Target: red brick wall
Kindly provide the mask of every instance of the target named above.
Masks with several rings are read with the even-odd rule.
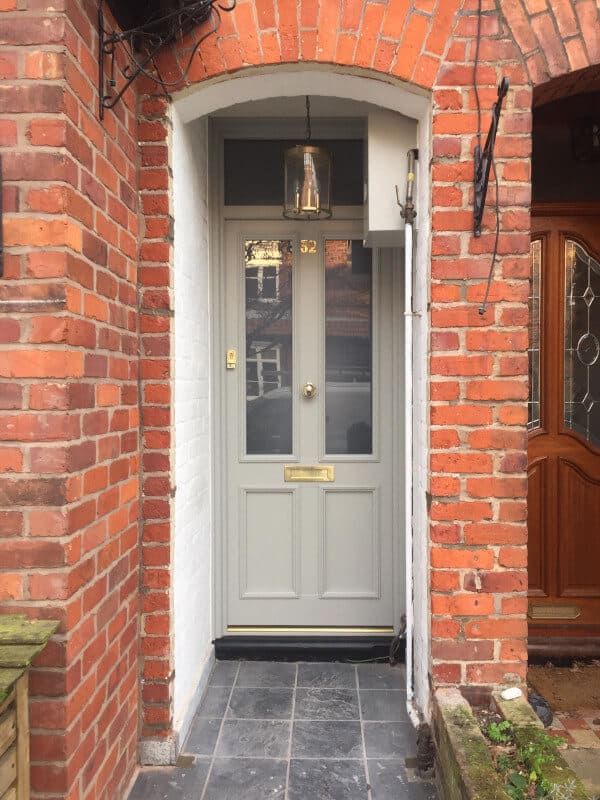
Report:
[[[32,796],[115,800],[120,797],[136,763],[138,673],[138,502],[137,305],[136,290],[138,234],[136,120],[131,97],[100,125],[97,113],[97,37],[94,3],[2,0],[0,8],[0,147],[3,161],[5,276],[0,282],[0,339],[8,346],[0,358],[0,542],[0,598],[3,608],[58,619],[61,627],[31,674]]]
[[[175,467],[172,449],[174,438],[170,403],[172,398],[171,379],[173,374],[170,349],[173,302],[170,265],[172,220],[171,215],[169,152],[166,140],[170,128],[168,122],[162,119],[168,104],[164,97],[145,98],[140,106],[139,124],[140,158],[139,182],[144,223],[141,239],[139,273],[140,295],[140,373],[143,384],[141,410],[143,445],[142,471],[143,475],[142,531],[141,536],[143,598],[141,607],[142,667],[143,681],[141,718],[142,724],[141,735],[145,738],[165,738],[172,733],[172,690],[174,655],[171,637],[171,524],[174,507],[171,496],[172,475]]]
[[[9,346],[0,361],[0,461],[4,474],[0,483],[0,597],[4,607],[61,619],[61,628],[33,674],[33,796],[120,799],[135,762],[137,684],[138,544],[142,552],[143,737],[165,737],[171,732],[172,646],[170,635],[171,452],[171,243],[168,103],[161,94],[147,96],[141,103],[139,164],[136,154],[136,123],[131,96],[100,124],[97,118],[95,5],[76,0],[0,0],[0,146],[4,160],[6,276],[0,283],[0,339]],[[239,0],[237,9],[202,46],[189,83],[255,66],[315,61],[388,74],[433,92],[431,315],[431,525],[432,675],[436,684],[486,685],[524,678],[526,651],[525,427],[530,118],[532,86],[600,60],[598,9],[594,0],[533,1],[519,0],[485,1],[479,82],[483,108],[490,109],[502,74],[512,81],[496,149],[502,219],[500,253],[487,316],[478,315],[493,239],[494,215],[486,212],[483,237],[472,239],[472,154],[477,120],[471,83],[477,0]],[[143,447],[143,529],[138,542],[138,367],[142,381]],[[136,194],[139,167],[143,220],[138,234]],[[164,54],[162,73],[170,78],[170,54]]]

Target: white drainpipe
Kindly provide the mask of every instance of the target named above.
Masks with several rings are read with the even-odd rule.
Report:
[[[414,218],[416,214],[413,203],[413,195],[415,162],[418,155],[417,149],[408,152],[408,172],[405,204],[401,208],[401,213],[405,221],[404,278],[404,413],[405,443],[404,459],[405,467],[404,525],[405,535],[406,583],[406,657],[407,703],[408,712],[414,724],[418,724],[419,720],[413,705],[413,638],[414,622],[413,599],[413,529],[412,520],[413,514],[412,487],[413,461],[413,309],[412,303],[413,287],[413,250]]]

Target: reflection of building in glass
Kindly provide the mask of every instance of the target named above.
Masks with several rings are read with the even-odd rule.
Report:
[[[268,342],[259,342],[255,341],[246,355],[246,391],[248,399],[253,399],[277,388],[281,388],[281,349],[279,345],[271,347]]]
[[[291,384],[292,378],[292,248],[290,240],[245,240],[246,361],[247,449],[248,454],[271,454],[291,452],[292,428]]]
[[[371,337],[372,315],[372,284],[371,251],[364,248],[359,240],[327,240],[325,248],[326,339],[326,444],[328,453],[370,453],[372,449],[372,346]]]
[[[291,274],[292,256],[291,243],[286,240],[245,240],[246,333],[246,358],[247,398],[251,399],[291,383]]]
[[[531,257],[531,270],[529,300],[530,313],[529,318],[529,336],[528,340],[529,360],[529,388],[528,415],[527,430],[534,430],[540,427],[540,372],[541,338],[540,333],[541,285],[541,264],[542,244],[541,240],[536,240],[531,243],[530,251]]]

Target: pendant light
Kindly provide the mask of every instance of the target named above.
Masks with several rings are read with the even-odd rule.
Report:
[[[285,218],[311,220],[328,218],[332,216],[331,202],[331,157],[329,151],[323,147],[312,145],[311,138],[310,100],[306,95],[306,140],[304,144],[299,144],[287,149],[284,156],[285,180],[284,208],[283,213]]]

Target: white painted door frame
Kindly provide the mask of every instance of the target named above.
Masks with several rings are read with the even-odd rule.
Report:
[[[304,65],[279,65],[275,68],[253,69],[232,78],[227,76],[206,82],[183,92],[175,99],[175,108],[183,124],[239,103],[279,96],[323,95],[365,102],[407,115],[418,121],[418,143],[420,159],[416,198],[420,231],[417,240],[415,265],[414,306],[419,314],[413,325],[413,360],[414,368],[412,425],[414,434],[414,445],[411,464],[406,465],[407,474],[413,477],[413,539],[412,558],[407,561],[407,597],[412,600],[415,626],[406,633],[413,641],[414,682],[407,686],[410,703],[414,692],[416,705],[427,717],[429,700],[428,672],[429,662],[428,521],[426,498],[428,467],[428,432],[427,411],[428,389],[428,317],[426,310],[429,293],[429,260],[430,246],[429,223],[430,196],[429,163],[431,148],[431,100],[428,94],[391,77],[360,70],[347,71],[339,68],[308,64]],[[210,214],[212,221],[211,248],[213,253],[220,240],[217,221],[221,198],[215,195],[213,183]],[[215,458],[215,485],[222,476],[222,464]],[[213,319],[213,343],[219,339],[218,320]],[[210,156],[206,168],[218,173],[218,166]],[[219,518],[213,514],[213,532],[219,532]],[[213,272],[211,286],[213,291],[218,278]],[[212,350],[213,358],[220,359],[222,353]],[[212,397],[213,418],[218,407]],[[213,453],[217,458],[216,442],[213,438]],[[220,630],[217,619],[215,631]]]

